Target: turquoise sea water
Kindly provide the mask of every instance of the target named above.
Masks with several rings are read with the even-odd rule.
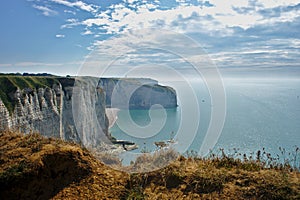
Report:
[[[219,138],[215,138],[216,142],[214,149],[224,148],[226,150],[231,150],[236,147],[242,153],[251,153],[263,148],[273,155],[279,154],[279,147],[285,148],[287,152],[300,145],[300,80],[278,79],[271,79],[267,80],[259,79],[223,79],[226,96],[226,116],[224,125],[221,134]],[[185,89],[180,87],[180,83],[169,83],[177,90],[179,107],[172,109],[166,109],[166,121],[163,127],[151,137],[143,138],[143,131],[133,136],[120,128],[117,122],[110,130],[113,136],[119,139],[129,140],[139,144],[139,149],[133,150],[140,153],[142,150],[153,151],[158,148],[153,143],[157,141],[166,141],[173,137],[177,142],[176,146],[180,151],[191,150],[199,152],[210,121],[212,105],[210,96],[206,86],[203,82],[199,81],[191,82],[191,87],[197,99],[198,108],[191,102],[191,96],[189,96]],[[130,113],[133,121],[140,127],[146,126],[150,123],[149,110],[131,110]],[[193,115],[181,115],[185,109],[192,113],[194,111],[199,113],[199,119]],[[123,120],[126,115],[126,111],[122,110],[118,114],[118,121]],[[184,137],[176,137],[179,127],[183,127]],[[152,117],[160,118],[159,111],[153,110]],[[194,127],[195,123],[199,125],[193,138],[195,130],[188,127]],[[184,120],[185,125],[182,124],[183,120],[182,117],[188,117]],[[187,137],[187,141],[183,140]]]

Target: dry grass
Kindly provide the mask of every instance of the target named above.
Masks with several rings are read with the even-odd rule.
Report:
[[[101,163],[86,150],[75,144],[63,142],[59,140],[44,138],[37,134],[24,135],[8,132],[0,133],[0,199],[122,199],[249,199],[300,199],[300,175],[299,171],[288,166],[267,168],[263,161],[255,160],[240,160],[225,156],[202,158],[178,156],[174,151],[166,151],[152,155],[146,154],[130,166],[127,170],[137,170],[145,167],[149,169],[153,166],[144,163],[152,162],[162,166],[163,162],[173,160],[169,165],[151,172],[130,174],[114,170]],[[120,164],[105,153],[105,159]],[[174,156],[179,157],[174,160]]]
[[[138,199],[299,199],[300,195],[300,175],[298,171],[292,171],[281,169],[263,169],[256,167],[243,169],[234,163],[230,166],[221,159],[217,160],[197,159],[180,157],[170,165],[162,169],[153,172],[141,174],[132,174],[127,185],[127,193],[124,199],[134,199],[133,196],[140,197]]]
[[[118,197],[123,195],[125,185],[128,179],[128,175],[118,171],[112,170],[95,159],[88,151],[83,149],[78,145],[61,141],[56,139],[42,137],[38,134],[31,134],[24,136],[23,135],[9,132],[1,132],[0,137],[0,199],[47,199],[51,198],[56,199],[81,199],[85,198],[94,199],[119,199]]]

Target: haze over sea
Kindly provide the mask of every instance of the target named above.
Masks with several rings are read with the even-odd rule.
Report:
[[[237,148],[239,152],[249,154],[263,148],[274,156],[279,153],[279,147],[284,148],[288,151],[292,151],[296,146],[300,146],[300,79],[256,79],[252,78],[244,79],[230,79],[228,78],[223,80],[226,94],[226,114],[225,123],[222,131],[213,150],[223,148],[228,151]],[[153,151],[158,148],[153,143],[157,141],[165,141],[176,136],[177,131],[181,124],[181,111],[192,105],[188,103],[191,97],[184,95],[185,90],[180,90],[180,83],[169,83],[177,90],[179,107],[172,109],[167,109],[167,119],[165,124],[161,130],[153,137],[147,138],[134,137],[121,130],[116,123],[110,130],[113,136],[119,139],[129,140],[139,144],[139,149],[133,150],[140,153],[142,150]],[[206,85],[201,81],[192,81],[191,86],[197,97],[200,113],[199,126],[195,137],[188,146],[188,150],[199,151],[210,121],[212,104]],[[143,126],[147,125],[150,121],[149,110],[131,110],[130,113],[132,118],[138,125]],[[118,121],[123,119],[126,111],[122,110],[118,114]],[[188,125],[184,127],[185,135],[192,134]],[[194,118],[188,119],[189,123],[196,123]],[[181,141],[177,141],[180,150]],[[159,115],[155,115],[155,109],[153,116],[160,117]]]

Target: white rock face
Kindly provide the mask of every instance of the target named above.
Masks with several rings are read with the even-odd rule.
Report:
[[[108,133],[108,120],[105,113],[105,95],[102,89],[97,87],[98,83],[98,79],[94,78],[77,78],[74,86],[70,87],[64,87],[65,95],[63,103],[62,122],[64,130],[64,139],[79,142],[86,146],[96,146],[101,142],[105,142],[110,143],[110,136]]]
[[[54,137],[76,142],[81,143],[86,146],[94,146],[106,140],[110,137],[107,132],[108,126],[108,121],[105,112],[105,97],[102,89],[97,88],[97,78],[96,80],[85,78],[84,80],[76,81],[74,87],[71,83],[75,81],[71,79],[61,78],[59,80],[61,84],[55,84],[50,88],[39,88],[35,90],[28,89],[18,90],[11,94],[12,98],[16,102],[14,111],[11,115],[0,98],[0,129],[5,130],[5,129],[16,130],[27,133],[34,131],[38,132],[48,137]]]
[[[158,104],[165,108],[173,108],[177,107],[177,98],[176,91],[169,87],[159,85],[157,81],[150,79],[131,79],[105,78],[101,78],[99,84],[104,90],[106,94],[106,103],[107,107],[117,108],[124,109],[149,109],[152,105]]]
[[[25,89],[21,91],[19,89],[12,94],[13,98],[16,103],[15,107],[14,112],[10,115],[7,109],[0,99],[0,111],[1,129],[11,129],[16,130],[27,133],[31,131],[38,131],[47,136],[52,137],[60,137],[61,131],[60,120],[61,122],[60,105],[56,104],[58,102],[56,98],[62,98],[62,96],[56,96],[54,89],[46,88],[40,88],[36,91],[30,91]]]

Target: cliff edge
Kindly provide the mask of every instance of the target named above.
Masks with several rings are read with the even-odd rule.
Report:
[[[57,77],[10,76],[9,76],[0,76],[0,129],[4,130],[8,129],[13,130],[17,130],[26,133],[33,131],[40,132],[45,136],[58,138],[69,141],[74,141],[82,144],[86,146],[95,146],[105,138],[109,138],[108,129],[108,121],[105,114],[105,96],[103,90],[97,87],[98,79],[90,77],[71,78]]]

